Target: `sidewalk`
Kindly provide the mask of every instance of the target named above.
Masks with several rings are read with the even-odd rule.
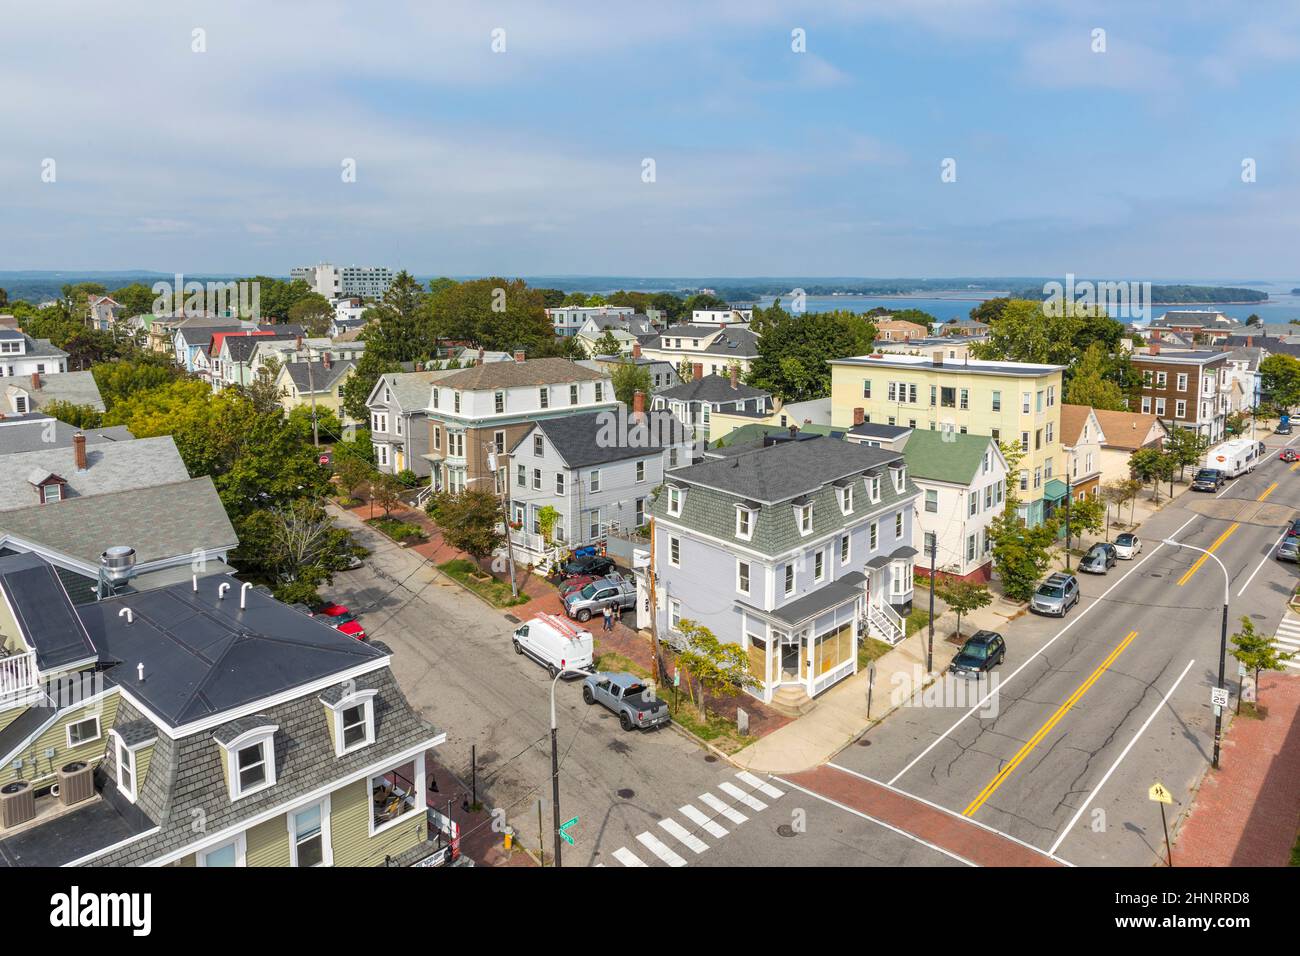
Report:
[[[1287,866],[1300,829],[1300,675],[1271,674],[1261,677],[1260,697],[1269,715],[1263,720],[1235,716],[1225,737],[1220,770],[1207,772],[1174,845],[1174,866]]]

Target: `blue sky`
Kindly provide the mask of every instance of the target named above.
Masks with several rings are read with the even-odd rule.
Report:
[[[423,273],[886,276],[1102,274],[1117,278],[1266,279],[1300,274],[1292,262],[1300,208],[1296,89],[1300,89],[1300,9],[1290,3],[943,0],[591,4],[250,2],[128,3],[67,3],[6,12],[0,180],[0,270],[42,268],[281,273],[306,262],[383,263]],[[940,163],[955,159],[957,182],[940,182]],[[1254,159],[1258,181],[1242,183],[1241,162]],[[791,51],[793,29],[806,31],[806,53]],[[643,159],[656,161],[656,182],[641,182]],[[341,181],[343,160],[356,160],[356,182]],[[41,182],[43,160],[54,159],[56,182]],[[1093,53],[1093,29],[1105,29],[1105,52]],[[193,53],[193,30],[203,29],[207,52]],[[490,48],[495,28],[505,30],[505,53]]]

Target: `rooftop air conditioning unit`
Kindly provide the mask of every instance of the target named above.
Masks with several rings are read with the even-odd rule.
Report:
[[[18,826],[35,818],[35,793],[30,783],[26,781],[16,781],[0,787],[0,824],[6,829]]]
[[[93,769],[89,763],[84,761],[75,761],[64,766],[57,771],[58,785],[58,795],[61,805],[70,806],[91,798],[94,794]]]

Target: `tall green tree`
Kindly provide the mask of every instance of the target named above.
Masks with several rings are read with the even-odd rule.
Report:
[[[1186,467],[1190,465],[1198,465],[1203,459],[1210,444],[1208,436],[1192,429],[1173,427],[1163,443],[1165,454],[1178,470],[1179,481],[1183,481]]]
[[[1016,499],[1008,494],[1005,508],[989,524],[988,531],[991,542],[994,565],[998,573],[1004,593],[1013,600],[1028,601],[1050,565],[1051,555],[1050,550],[1056,540],[1058,526],[1055,518],[1046,520],[1031,528],[1026,526],[1018,517]]]
[[[782,309],[778,301],[755,318],[759,329],[758,356],[752,364],[746,380],[750,384],[781,396],[788,403],[829,396],[831,381],[830,360],[869,352],[876,335],[875,326],[861,314],[847,311],[818,312],[794,316]]]
[[[291,305],[287,314],[289,322],[302,325],[307,335],[317,337],[326,335],[334,317],[334,309],[325,297],[315,292],[310,292]]]
[[[430,501],[428,508],[442,532],[444,541],[454,547],[467,553],[479,563],[495,552],[505,539],[499,527],[503,520],[500,502],[490,489],[467,489],[457,494],[438,492]]]
[[[1127,400],[1125,393],[1119,385],[1107,378],[1111,363],[1103,345],[1095,341],[1084,352],[1074,370],[1066,389],[1066,400],[1069,404],[1087,406],[1097,409],[1122,411],[1126,409]]]
[[[520,279],[509,280],[493,277],[463,282],[432,295],[430,304],[434,328],[439,336],[489,350],[508,351],[523,349],[530,358],[560,354],[562,347],[554,333],[553,324],[546,314],[544,297]]]
[[[961,636],[961,622],[963,616],[988,605],[992,602],[993,597],[987,586],[979,582],[967,580],[944,574],[939,574],[935,590],[935,594],[957,615],[957,636]]]
[[[637,365],[629,360],[616,365],[611,373],[611,379],[617,399],[629,408],[632,407],[634,394],[640,390],[647,398],[647,403],[651,392],[651,375],[645,367]]]
[[[1278,353],[1263,359],[1259,365],[1262,392],[1266,400],[1274,407],[1283,412],[1287,412],[1291,408],[1300,403],[1300,361],[1289,355]]]
[[[1233,650],[1229,653],[1252,673],[1256,683],[1258,700],[1258,684],[1259,674],[1263,671],[1283,671],[1295,655],[1289,652],[1282,652],[1268,635],[1259,633],[1250,617],[1242,616],[1242,630],[1232,635]]]
[[[409,273],[404,270],[397,274],[381,302],[364,313],[369,323],[362,334],[366,343],[366,356],[374,352],[377,359],[399,363],[434,357],[437,345],[436,324],[431,310],[429,295]]]

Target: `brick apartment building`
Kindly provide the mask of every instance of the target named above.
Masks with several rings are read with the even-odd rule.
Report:
[[[1133,353],[1132,363],[1142,374],[1140,413],[1152,414],[1171,430],[1176,427],[1193,429],[1207,436],[1212,443],[1222,439],[1229,407],[1229,353],[1209,350],[1163,352],[1158,342],[1152,342],[1146,351]]]

